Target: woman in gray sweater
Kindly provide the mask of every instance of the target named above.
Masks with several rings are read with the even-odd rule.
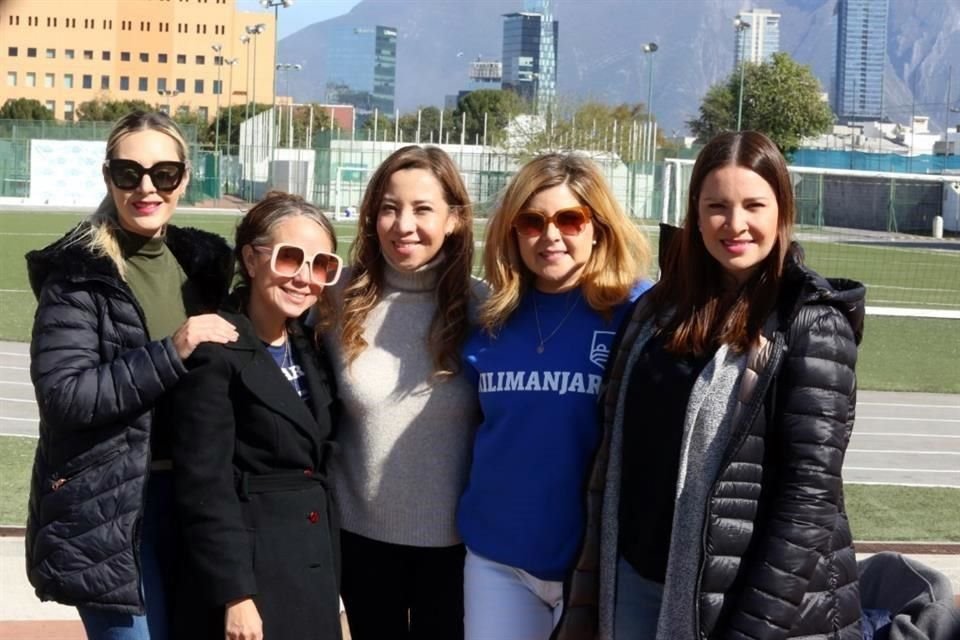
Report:
[[[338,429],[339,452],[333,471],[341,519],[343,571],[341,592],[354,640],[372,640],[405,638],[455,640],[463,635],[462,581],[464,549],[455,526],[456,505],[466,481],[473,436],[480,417],[476,393],[460,372],[460,353],[479,286],[472,278],[473,232],[469,198],[456,167],[447,154],[437,148],[410,146],[397,150],[382,163],[369,182],[359,212],[357,239],[351,249],[351,269],[331,292],[337,313],[334,329],[323,333],[336,373],[343,413]]]

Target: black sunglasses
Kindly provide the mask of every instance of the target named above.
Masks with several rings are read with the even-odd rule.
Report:
[[[145,168],[136,161],[124,159],[109,159],[104,163],[110,178],[115,187],[122,190],[135,190],[141,183],[144,175],[149,175],[153,186],[160,192],[170,192],[176,189],[182,181],[186,173],[186,166],[185,162],[165,161],[156,163],[149,168]]]

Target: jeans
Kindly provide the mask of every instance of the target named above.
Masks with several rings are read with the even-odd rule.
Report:
[[[563,583],[559,581],[547,581],[539,579],[522,570],[487,559],[468,550],[464,568],[465,624],[465,640],[548,640],[563,610]]]
[[[342,581],[341,594],[353,640],[461,640],[463,636],[463,583],[464,545],[445,547],[416,547],[379,541],[341,530]]]
[[[617,566],[616,601],[614,619],[614,639],[619,640],[655,640],[659,615],[663,596],[663,585],[643,577],[620,555]]]
[[[149,478],[141,528],[140,554],[141,574],[141,590],[146,606],[146,616],[134,615],[85,606],[76,607],[89,640],[169,640],[167,596],[170,590],[175,563],[175,529],[173,517],[173,481],[171,472],[153,472]]]

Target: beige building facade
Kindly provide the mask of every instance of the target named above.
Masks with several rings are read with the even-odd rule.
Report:
[[[143,100],[161,110],[173,112],[188,110],[212,120],[219,108],[255,101],[268,104],[274,101],[275,22],[273,12],[238,12],[234,0],[1,0],[0,5],[0,105],[10,98],[34,98],[53,112],[57,119],[72,120],[81,104],[90,100]]]

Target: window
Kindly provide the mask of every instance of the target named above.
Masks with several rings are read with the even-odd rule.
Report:
[[[74,89],[74,77],[72,73],[64,74],[63,82],[64,84],[64,88],[69,89]]]
[[[138,90],[142,92],[148,91],[148,77],[138,77]]]
[[[205,63],[205,56],[201,55],[197,55],[195,59],[195,63],[198,65],[204,65]]]
[[[164,53],[160,53],[162,54],[158,54],[157,58],[159,63],[167,63],[168,61],[168,55]]]
[[[157,88],[158,92],[166,91],[167,89],[167,83],[166,78],[158,78],[157,81]]]
[[[82,77],[82,89],[92,89],[92,75],[84,74]]]
[[[33,47],[29,47],[28,49],[27,47],[27,57],[34,58],[38,57],[37,56],[37,49]]]
[[[44,88],[54,88],[55,84],[55,75],[52,73],[45,73],[44,78]]]
[[[178,54],[176,60],[178,65],[179,64],[186,64],[186,55],[184,54]]]
[[[70,121],[74,120],[75,114],[75,105],[74,101],[65,101],[64,106],[64,119]]]
[[[44,103],[45,108],[49,110],[50,112],[55,114],[56,110],[56,105],[55,101],[49,100]]]
[[[67,59],[71,59],[71,60],[75,58],[75,51],[72,49],[66,49],[64,52],[64,57]]]
[[[202,107],[198,107],[198,113],[199,119],[203,122],[207,122],[209,117],[209,111],[207,107]]]
[[[120,76],[120,85],[119,87],[121,91],[129,91],[129,77],[125,76]]]
[[[222,95],[222,80],[213,80],[213,93],[216,95]]]
[[[91,50],[84,50],[83,53],[83,59],[88,60],[93,60],[93,51]]]
[[[7,74],[6,85],[12,87],[17,86],[17,73],[13,71],[8,71]]]
[[[223,57],[217,54],[214,58],[214,65],[218,66],[222,66],[223,64]]]
[[[17,57],[18,55],[18,48],[16,47],[8,47],[8,56],[11,57]]]
[[[45,51],[45,57],[49,59],[57,58],[56,57],[56,50],[52,48],[47,48]]]
[[[139,57],[140,62],[149,62],[149,53],[140,52]]]
[[[111,52],[106,50],[104,50],[103,52],[102,50],[102,55],[101,59],[104,61],[109,61],[111,58]]]
[[[200,79],[195,80],[194,93],[199,94],[204,94],[204,80]]]
[[[25,86],[29,87],[36,87],[36,74],[33,72],[28,72],[25,74],[26,78]]]
[[[128,62],[130,61],[131,57],[130,52],[123,51],[125,52],[121,52],[120,57],[121,61]]]
[[[175,84],[175,90],[181,93],[185,92],[186,83],[185,79],[177,78]]]
[[[101,90],[109,90],[110,86],[110,77],[107,75],[102,75],[100,85]]]
[[[15,16],[11,15],[9,17],[9,24],[12,26],[18,26],[19,24],[19,16]]]
[[[184,118],[189,116],[189,106],[182,105],[177,108],[177,116]]]

